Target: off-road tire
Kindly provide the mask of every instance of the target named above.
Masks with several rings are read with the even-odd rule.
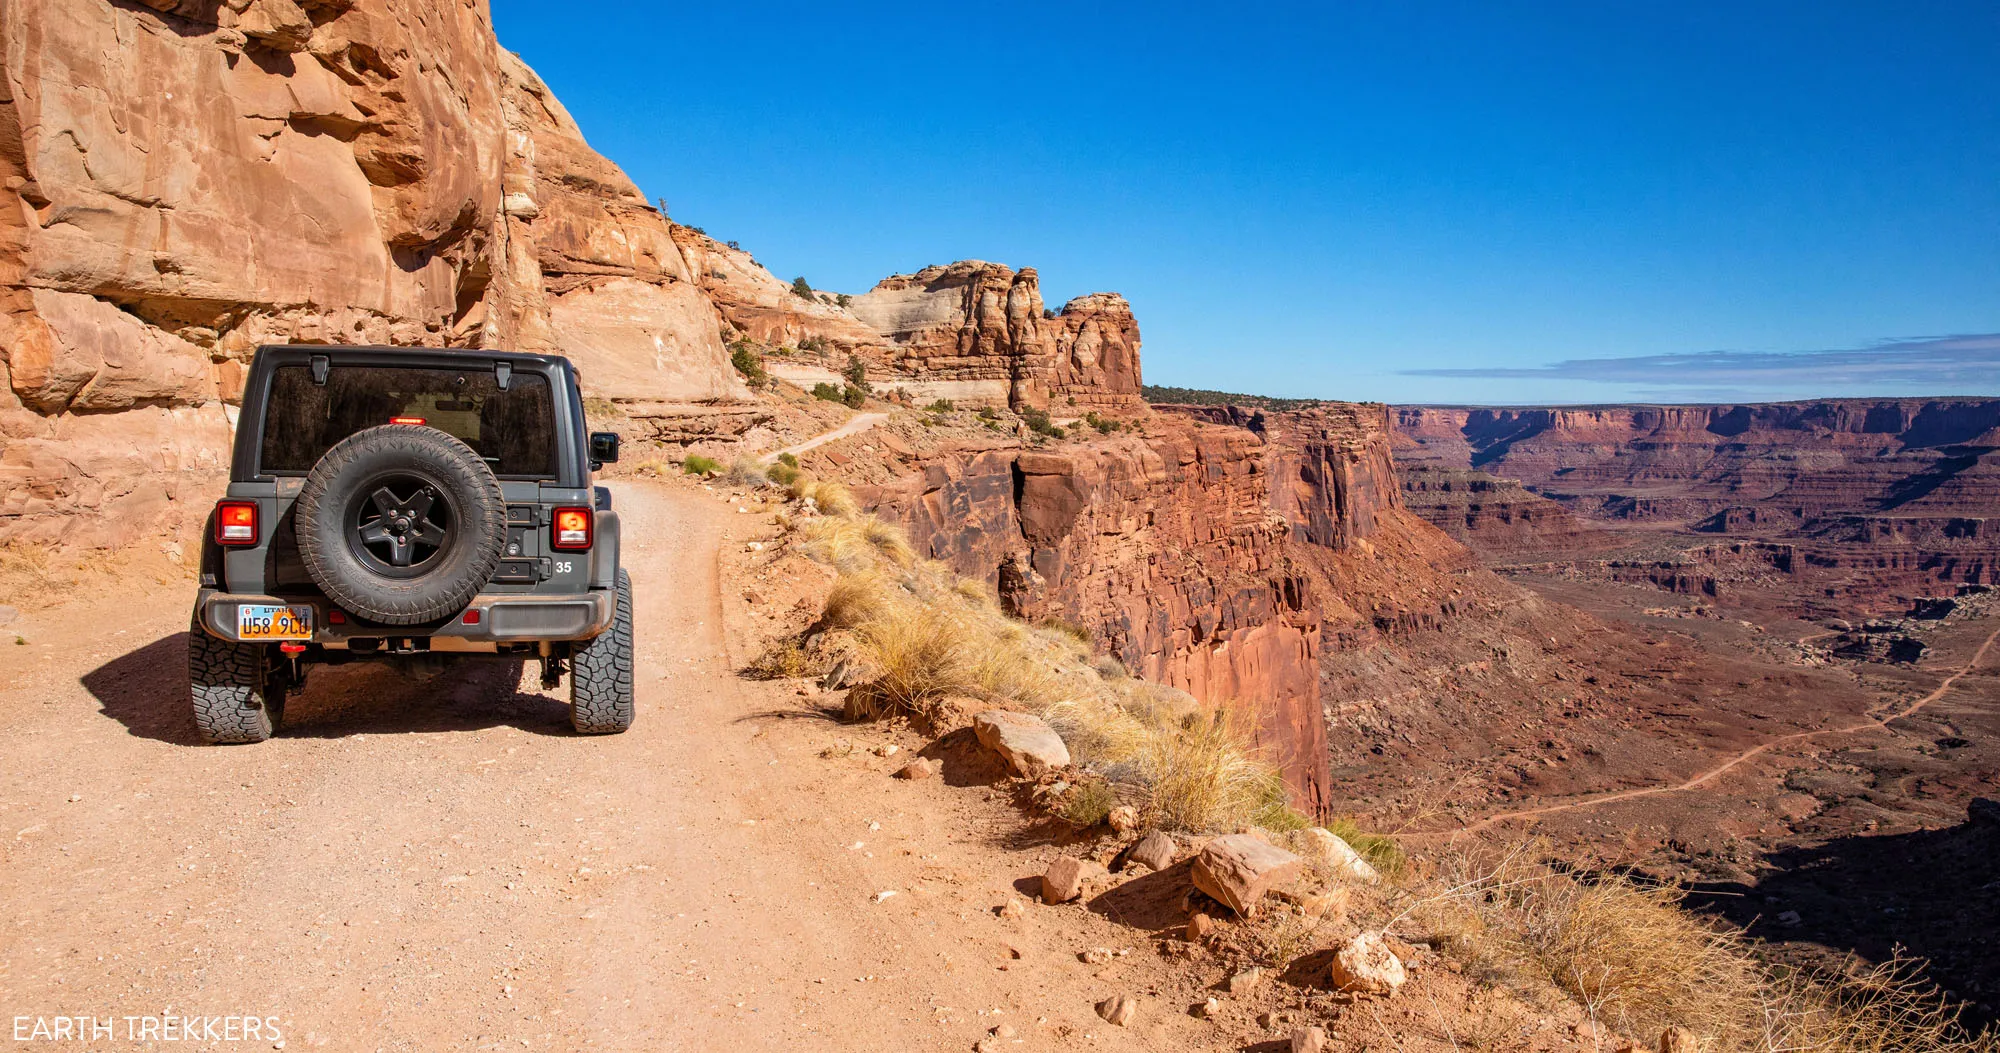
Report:
[[[627,571],[618,570],[614,621],[609,628],[573,651],[571,665],[572,727],[581,734],[606,734],[627,731],[635,719],[634,690],[634,644],[631,583]]]
[[[357,432],[333,446],[309,472],[293,510],[299,553],[311,578],[341,607],[368,620],[387,625],[415,625],[458,613],[488,583],[498,564],[506,539],[505,504],[497,478],[475,451],[459,439],[436,429],[410,425],[382,425]],[[418,477],[433,485],[451,513],[447,545],[436,553],[437,567],[406,577],[391,577],[370,568],[355,551],[347,519],[374,482],[390,474]]]
[[[284,692],[266,676],[265,645],[243,644],[215,638],[196,623],[190,630],[188,649],[190,686],[193,718],[200,736],[211,744],[266,742],[282,719]]]

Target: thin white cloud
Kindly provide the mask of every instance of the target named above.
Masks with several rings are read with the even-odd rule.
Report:
[[[1649,401],[1743,401],[1835,397],[2000,394],[2000,334],[1971,334],[1887,341],[1864,348],[1794,352],[1726,351],[1570,360],[1528,368],[1491,367],[1401,370],[1406,376],[1586,382],[1621,386]]]

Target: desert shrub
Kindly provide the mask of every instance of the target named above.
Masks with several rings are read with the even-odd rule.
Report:
[[[865,392],[870,390],[866,377],[867,373],[865,363],[856,355],[851,354],[848,363],[842,374],[850,385]]]
[[[977,411],[977,415],[980,419],[988,421],[996,421],[998,418],[998,412],[991,406],[983,406]]]
[[[1094,410],[1084,414],[1083,421],[1101,434],[1109,434],[1122,429],[1123,425],[1120,421],[1099,416]]]
[[[1151,785],[1149,814],[1155,823],[1167,827],[1198,831],[1225,828],[1247,820],[1268,828],[1289,828],[1295,825],[1286,806],[1282,781],[1273,767],[1257,759],[1246,745],[1247,737],[1230,707],[1223,707],[1187,721],[1175,733],[1148,735],[1136,760]]]
[[[914,564],[917,555],[902,531],[868,515],[828,515],[807,523],[801,531],[806,540],[804,550],[810,556],[849,574],[866,569],[879,558],[886,558],[894,567],[907,568]]]
[[[774,642],[754,659],[745,671],[757,679],[780,679],[806,677],[823,671],[817,668],[814,660],[795,638],[788,637]]]
[[[705,476],[713,476],[720,472],[722,467],[720,463],[713,458],[696,454],[691,454],[686,457],[682,463],[682,470],[685,474]]]
[[[849,490],[841,484],[816,478],[802,471],[787,487],[791,496],[801,501],[811,499],[819,511],[827,515],[841,517],[858,514],[859,506]]]
[[[1106,781],[1100,778],[1082,780],[1064,797],[1058,813],[1065,820],[1079,827],[1088,828],[1104,822],[1113,808],[1119,803],[1115,789]]]
[[[831,341],[823,335],[814,334],[802,338],[799,342],[799,350],[821,354],[828,352],[832,347]]]
[[[1032,432],[1046,436],[1055,436],[1060,431],[1053,424],[1049,415],[1046,411],[1033,407],[1022,407],[1019,414]]]
[[[813,290],[805,277],[801,276],[795,278],[791,286],[791,291],[798,297],[809,300],[813,298]]]
[[[1403,872],[1407,860],[1400,846],[1393,837],[1367,831],[1350,818],[1342,817],[1327,821],[1324,827],[1345,841],[1384,877],[1394,878]]]
[[[724,477],[726,481],[734,485],[749,487],[762,487],[770,485],[771,481],[761,460],[753,455],[744,454],[736,457],[731,463]]]
[[[747,340],[740,340],[731,344],[731,365],[749,383],[754,386],[761,386],[769,379],[761,357],[754,344]]]
[[[763,471],[768,480],[781,487],[789,488],[802,473],[799,469],[780,460],[764,467]]]
[[[1088,629],[1057,616],[1048,616],[1037,623],[1039,628],[1050,630],[1076,644],[1081,645],[1085,654],[1095,643],[1093,634]]]
[[[1539,846],[1522,844],[1499,856],[1449,853],[1392,926],[1406,920],[1476,977],[1529,992],[1553,988],[1582,1005],[1593,1018],[1627,1034],[1654,1035],[1673,1025],[1695,1032],[1705,1051],[1813,1050],[1834,1053],[1875,1053],[1993,1049],[1962,1031],[1948,1005],[1904,961],[1825,974],[1779,969],[1760,961],[1734,930],[1712,926],[1680,907],[1681,891],[1609,874],[1577,875],[1536,858]]]
[[[849,307],[853,298],[848,294],[842,293],[836,296],[836,304],[843,308]]]
[[[795,469],[799,467],[799,462],[797,456],[789,452],[782,452],[777,455],[776,460],[779,463]]]
[[[864,405],[866,400],[866,389],[850,385],[842,391],[840,401],[849,408],[858,409]]]
[[[879,675],[866,692],[858,692],[870,700],[863,705],[923,714],[931,703],[947,695],[964,693],[973,688],[970,633],[962,620],[908,604],[890,604],[856,628],[860,644],[879,669]]]
[[[929,412],[939,414],[952,412],[955,408],[952,400],[944,398],[940,398],[930,403],[926,408]]]
[[[811,392],[814,397],[825,401],[842,402],[844,398],[842,388],[826,382],[817,382]]]

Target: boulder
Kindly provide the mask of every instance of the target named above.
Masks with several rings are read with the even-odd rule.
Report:
[[[983,746],[999,755],[1017,776],[1033,777],[1051,768],[1067,766],[1072,758],[1060,737],[1047,723],[1032,715],[1006,710],[987,710],[974,718],[975,734]]]
[[[1111,1024],[1122,1027],[1129,1026],[1135,1017],[1138,1007],[1138,1000],[1134,996],[1127,994],[1118,994],[1098,1003],[1095,1008],[1099,1016]]]
[[[1193,883],[1199,890],[1243,916],[1253,916],[1260,900],[1271,887],[1291,881],[1304,868],[1304,861],[1297,855],[1269,844],[1249,833],[1215,837],[1197,854],[1191,872]]]
[[[1407,980],[1407,974],[1402,963],[1379,934],[1363,932],[1350,940],[1337,951],[1330,967],[1330,979],[1335,989],[1353,993],[1391,995]]]
[[[1043,878],[1042,885],[1042,895],[1044,903],[1051,904],[1068,902],[1082,895],[1085,887],[1090,881],[1107,873],[1101,865],[1093,861],[1066,856],[1059,858],[1050,865]]]
[[[1172,865],[1178,847],[1173,838],[1156,830],[1140,840],[1132,849],[1127,857],[1128,862],[1136,862],[1154,871],[1163,870]]]
[[[920,757],[903,766],[894,773],[895,778],[907,780],[921,780],[930,778],[936,771],[936,765],[929,759]]]
[[[1303,851],[1309,860],[1340,878],[1372,885],[1381,882],[1380,873],[1341,837],[1322,827],[1314,827],[1301,832],[1299,840]]]

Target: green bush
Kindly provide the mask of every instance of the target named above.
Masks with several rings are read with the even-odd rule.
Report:
[[[1055,426],[1047,412],[1033,407],[1023,407],[1019,413],[1033,433],[1048,437],[1060,438],[1064,436],[1064,430]]]
[[[847,407],[858,409],[864,405],[867,393],[863,388],[851,386],[844,389],[841,400]]]
[[[794,294],[805,299],[813,299],[813,290],[805,277],[799,276],[794,279],[791,288]]]
[[[983,406],[978,411],[977,416],[983,420],[989,421],[993,421],[997,420],[997,412],[992,406]]]
[[[856,356],[851,354],[849,362],[842,374],[852,386],[865,392],[871,390],[866,380],[866,365]]]
[[[684,473],[692,475],[709,476],[719,473],[722,466],[717,460],[701,455],[689,455],[684,461],[682,467]]]
[[[811,392],[815,398],[838,402],[843,401],[842,388],[825,382],[820,382],[815,384]]]
[[[831,350],[831,343],[824,335],[811,335],[799,340],[799,350],[823,354]]]
[[[768,375],[764,367],[762,357],[751,342],[747,340],[741,340],[731,344],[731,365],[753,386],[760,386],[766,382]]]
[[[935,413],[946,413],[951,412],[956,408],[950,399],[939,398],[925,408],[930,412]]]
[[[837,295],[836,302],[839,306],[845,308],[850,306],[851,302],[851,295],[843,293]]]
[[[1093,411],[1086,413],[1083,418],[1085,423],[1096,429],[1100,434],[1108,434],[1122,429],[1124,425],[1119,421],[1101,417]]]
[[[783,452],[777,455],[776,462],[795,469],[799,467],[799,462],[797,456],[789,452]]]
[[[780,455],[780,461],[765,468],[765,475],[772,482],[780,486],[789,488],[804,473],[794,464],[786,464],[782,459],[791,455]]]

